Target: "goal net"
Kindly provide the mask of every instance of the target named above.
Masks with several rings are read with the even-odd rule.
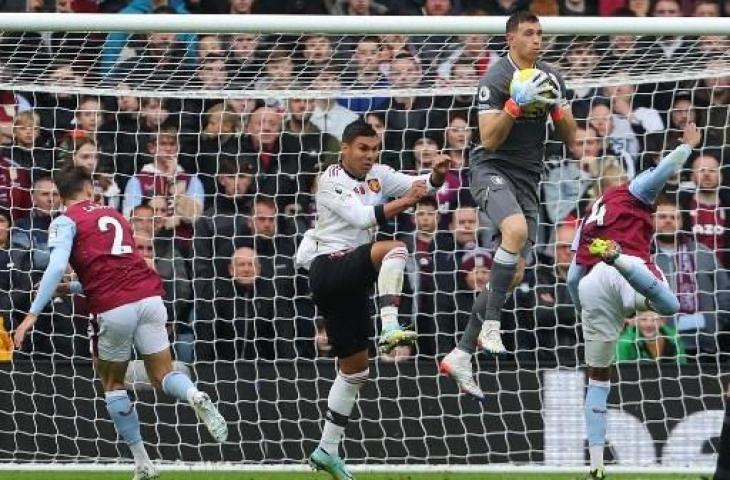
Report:
[[[404,240],[410,251],[400,315],[419,335],[417,348],[373,358],[371,382],[365,387],[346,433],[343,454],[352,464],[427,466],[468,465],[477,468],[522,464],[535,468],[584,467],[587,457],[583,412],[584,378],[581,329],[564,282],[575,222],[605,190],[651,166],[680,142],[683,124],[693,120],[703,127],[703,141],[684,171],[668,186],[656,248],[657,261],[681,300],[682,312],[673,319],[647,315],[629,319],[616,352],[620,359],[609,401],[607,459],[629,469],[656,466],[702,470],[711,467],[723,417],[723,373],[730,315],[725,193],[730,77],[729,24],[723,20],[581,19],[579,27],[562,19],[544,18],[544,59],[564,73],[579,130],[575,144],[563,146],[549,124],[538,239],[524,279],[507,302],[502,321],[508,353],[498,358],[478,354],[478,380],[489,400],[484,408],[461,397],[454,384],[438,375],[436,360],[452,349],[466,324],[475,295],[488,282],[494,226],[476,210],[468,188],[470,146],[479,140],[475,96],[478,79],[505,51],[503,18],[368,18],[93,15],[7,15],[0,20],[0,206],[7,221],[0,221],[0,316],[0,463],[109,463],[129,460],[128,448],[118,440],[93,373],[88,308],[82,296],[55,299],[40,318],[30,340],[19,351],[10,349],[9,334],[22,318],[48,259],[48,223],[59,207],[49,175],[66,164],[81,164],[93,170],[99,199],[132,218],[137,248],[163,279],[176,365],[214,398],[229,423],[229,441],[219,446],[199,427],[192,412],[151,389],[139,362],[133,362],[128,377],[151,456],[164,462],[231,462],[250,466],[299,464],[318,445],[327,393],[336,372],[323,324],[309,297],[306,272],[295,268],[293,257],[299,238],[314,223],[317,174],[336,160],[343,127],[361,115],[381,136],[381,162],[411,174],[428,168],[437,153],[449,154],[454,166],[436,199],[398,217],[377,235]]]

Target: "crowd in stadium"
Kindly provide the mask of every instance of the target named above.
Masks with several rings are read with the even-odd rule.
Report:
[[[136,247],[164,280],[171,334],[180,360],[315,358],[328,355],[328,341],[308,295],[306,272],[295,268],[293,257],[301,234],[312,225],[317,210],[312,200],[318,172],[336,161],[343,128],[361,115],[381,136],[381,161],[403,172],[426,170],[440,150],[452,157],[453,170],[442,189],[379,233],[404,240],[411,253],[401,313],[404,323],[412,322],[420,336],[417,351],[401,347],[390,358],[448,353],[467,323],[474,297],[489,281],[491,234],[468,192],[469,147],[478,139],[473,95],[307,99],[291,98],[167,98],[127,95],[124,91],[136,85],[196,85],[198,89],[252,88],[263,91],[416,88],[427,78],[447,87],[473,86],[504,47],[499,38],[476,35],[427,39],[395,35],[336,38],[322,35],[273,38],[253,35],[140,35],[7,33],[0,44],[0,61],[11,74],[43,60],[48,83],[80,87],[90,79],[118,89],[120,97],[0,90],[0,293],[0,306],[8,331],[30,304],[33,289],[48,261],[48,225],[60,206],[50,172],[67,164],[83,165],[95,173],[99,200],[121,210],[134,223]],[[703,128],[703,144],[659,203],[657,213],[656,260],[681,302],[681,314],[668,319],[646,314],[628,323],[618,354],[621,360],[664,357],[676,362],[730,348],[730,295],[727,190],[730,175],[722,170],[728,152],[730,77],[575,90],[569,96],[579,127],[575,144],[549,143],[538,250],[522,283],[508,302],[502,322],[506,347],[523,359],[572,364],[579,362],[580,328],[564,282],[578,220],[602,192],[658,162],[662,154],[676,146],[685,123],[695,121]],[[715,16],[730,14],[730,2],[707,0],[460,0],[232,0],[228,2],[209,0],[57,0],[55,5],[29,0],[30,11],[133,13],[277,13],[363,15],[501,15],[528,8],[538,15]],[[577,39],[556,59],[568,78],[579,78],[600,64],[639,69],[632,48],[667,62],[697,54],[710,56],[727,51],[726,37],[662,37],[639,43],[631,36]],[[88,356],[83,297],[58,298],[39,321],[24,353]],[[659,332],[667,341],[649,343]]]

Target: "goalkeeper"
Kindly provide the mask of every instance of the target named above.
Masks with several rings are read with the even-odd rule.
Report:
[[[510,16],[506,25],[506,36],[509,52],[492,65],[480,82],[478,90],[479,125],[481,142],[472,153],[470,186],[473,198],[498,230],[499,244],[494,256],[489,287],[478,295],[472,309],[471,316],[459,345],[442,360],[440,370],[454,379],[462,391],[483,401],[484,395],[472,376],[471,358],[478,346],[493,353],[504,352],[500,334],[500,314],[507,295],[523,276],[525,259],[537,239],[538,192],[543,166],[547,119],[549,115],[561,139],[568,144],[572,143],[577,126],[563,98],[565,87],[561,75],[538,58],[541,49],[542,31],[538,18],[529,12],[521,11]],[[536,69],[524,79],[524,69]]]

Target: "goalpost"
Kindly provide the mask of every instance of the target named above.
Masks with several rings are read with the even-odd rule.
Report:
[[[480,74],[504,51],[504,17],[377,17],[43,14],[0,14],[0,93],[14,93],[0,132],[5,157],[40,176],[73,159],[81,137],[93,139],[99,170],[121,188],[153,154],[148,143],[172,118],[178,129],[179,163],[202,179],[206,189],[205,210],[179,221],[189,231],[174,230],[175,248],[165,258],[150,259],[165,276],[179,368],[193,376],[219,405],[231,432],[228,443],[216,446],[188,412],[151,390],[137,370],[129,375],[150,455],[170,468],[297,469],[319,439],[325,395],[335,373],[334,362],[321,354],[313,308],[307,302],[306,278],[290,269],[291,247],[312,219],[312,181],[330,153],[323,134],[339,135],[326,110],[338,100],[358,113],[378,112],[371,121],[382,123],[383,161],[410,172],[425,158],[423,136],[459,158],[476,120],[472,100]],[[583,418],[584,377],[578,324],[565,321],[570,304],[539,276],[518,288],[503,322],[511,353],[499,359],[480,357],[478,379],[490,399],[485,409],[461,397],[453,384],[439,376],[435,360],[457,336],[470,305],[461,250],[436,250],[454,269],[434,273],[415,262],[408,268],[408,316],[424,339],[417,356],[400,361],[378,359],[346,433],[343,454],[358,470],[583,471],[586,459]],[[615,159],[603,162],[589,156],[587,143],[566,149],[549,141],[540,233],[537,249],[542,261],[555,255],[554,227],[585,203],[600,183],[645,167],[678,135],[671,113],[678,98],[689,99],[709,127],[702,149],[726,163],[725,125],[712,124],[713,95],[730,88],[730,18],[595,18],[542,18],[546,61],[557,64],[574,94],[575,108],[588,117],[598,95],[628,130],[600,139]],[[30,351],[15,352],[11,362],[0,362],[0,468],[112,468],[129,454],[115,434],[94,381],[85,329],[85,309],[77,301],[59,300],[52,305],[53,322],[39,323]],[[715,353],[702,362],[628,363],[619,367],[610,400],[608,439],[612,471],[708,472],[714,465],[714,445],[723,421],[723,360]],[[258,242],[250,209],[226,213],[242,230],[218,232],[209,201],[219,179],[216,166],[225,157],[251,163],[260,193],[276,193],[281,241],[261,256],[256,289],[246,290],[230,278],[228,267],[233,249]],[[42,265],[36,256],[1,273],[14,276],[0,307],[3,318],[20,314]],[[42,145],[13,145],[12,118],[29,108],[39,117]],[[633,128],[617,106],[622,101],[654,111],[661,122]],[[295,132],[290,127],[292,104],[304,100],[303,114],[317,114],[319,132]],[[440,192],[441,234],[450,235],[448,219],[462,200],[458,192]],[[232,305],[235,334],[224,336],[219,310],[206,318],[207,306],[223,299]],[[254,100],[268,107],[285,128],[250,124]],[[700,292],[715,299],[715,308],[697,312],[720,324],[730,312],[719,299],[724,290]],[[684,335],[684,341],[723,345],[721,327]],[[281,149],[279,170],[263,171],[259,150]],[[205,131],[214,117],[234,130]],[[655,43],[658,36],[680,36],[681,45]],[[208,237],[189,237],[208,218]],[[410,220],[401,218],[393,229],[406,235]],[[246,310],[237,310],[244,291],[252,293]],[[423,279],[434,282],[433,291],[424,293]],[[230,356],[218,353],[220,343],[234,351]],[[212,250],[200,250],[199,240],[207,241]],[[623,166],[609,174],[608,164]]]

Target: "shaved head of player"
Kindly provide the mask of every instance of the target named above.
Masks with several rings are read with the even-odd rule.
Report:
[[[498,229],[498,245],[494,256],[489,287],[479,293],[473,305],[470,319],[458,346],[441,361],[440,370],[454,379],[461,391],[483,402],[487,400],[473,376],[471,357],[479,349],[494,354],[506,352],[500,334],[501,311],[508,294],[521,280],[524,271],[525,259],[531,253],[538,232],[539,185],[544,168],[546,122],[550,118],[560,138],[568,145],[573,145],[576,123],[564,99],[566,89],[561,74],[539,58],[542,45],[542,30],[539,19],[531,13],[523,11],[511,15],[506,24],[506,38],[509,49],[506,55],[492,63],[479,84],[477,95],[479,115],[479,142],[470,155],[470,189],[477,206]]]
[[[95,363],[105,394],[106,407],[118,433],[126,442],[133,454],[136,467],[135,479],[157,479],[158,473],[144,449],[137,413],[127,394],[125,377],[133,346],[143,359],[148,376],[154,387],[177,399],[190,404],[217,441],[224,441],[227,435],[227,424],[206,394],[198,390],[186,375],[172,370],[172,360],[167,332],[167,312],[161,297],[163,289],[159,275],[151,269],[137,249],[130,222],[114,208],[94,203],[94,189],[92,177],[86,168],[77,166],[62,170],[55,175],[55,181],[66,210],[52,221],[49,230],[50,260],[39,285],[37,295],[27,315],[15,332],[14,341],[17,348],[21,348],[28,333],[53,296],[71,293],[83,293],[93,317],[91,321],[92,341]],[[60,283],[69,264],[78,277],[78,282]]]
[[[379,135],[367,122],[359,120],[348,125],[343,132],[340,164],[328,166],[319,178],[316,195],[317,217],[315,228],[306,232],[297,252],[297,264],[310,270],[309,278],[313,299],[323,317],[332,355],[338,358],[339,373],[328,395],[328,407],[320,444],[310,457],[310,463],[314,468],[328,472],[336,479],[353,478],[339,455],[339,446],[359,391],[368,378],[369,349],[374,332],[370,311],[370,294],[376,282],[382,327],[379,342],[380,351],[388,353],[400,346],[412,346],[415,342],[415,333],[401,327],[398,321],[398,308],[408,251],[401,241],[374,241],[376,228],[385,225],[395,216],[414,206],[430,192],[435,192],[443,183],[450,166],[450,158],[440,154],[433,160],[431,172],[417,176],[407,175],[379,163]]]

